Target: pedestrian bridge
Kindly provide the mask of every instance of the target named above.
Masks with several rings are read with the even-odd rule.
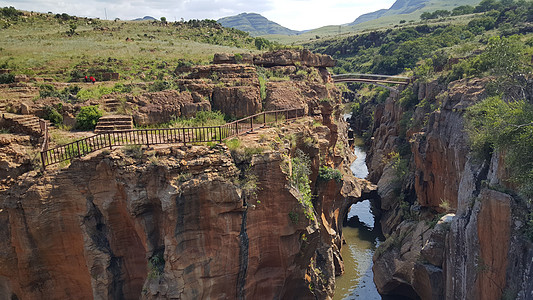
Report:
[[[365,74],[349,73],[351,74],[346,74],[332,75],[332,78],[335,83],[366,83],[375,85],[383,87],[388,89],[392,91],[399,91],[397,88],[387,85],[390,84],[402,86],[408,85],[412,79],[411,77],[399,76],[382,75],[374,74]]]

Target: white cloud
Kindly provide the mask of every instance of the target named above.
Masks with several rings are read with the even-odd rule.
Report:
[[[1,6],[13,6],[18,9],[43,12],[64,13],[77,16],[98,17],[104,19],[106,14],[108,19],[119,18],[125,20],[137,18],[149,15],[156,18],[165,17],[170,21],[185,19],[218,19],[222,17],[234,15],[244,12],[252,12],[261,14],[271,20],[291,29],[297,30],[312,29],[327,25],[338,25],[353,22],[359,15],[391,6],[395,0],[376,0],[371,2],[360,0],[331,0],[327,1],[321,0],[134,0],[130,1],[124,0],[96,0],[84,1],[64,0],[59,2],[51,0],[8,0],[0,2]]]

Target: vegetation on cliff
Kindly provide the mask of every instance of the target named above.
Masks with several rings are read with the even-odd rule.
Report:
[[[404,72],[406,68],[413,69],[421,59],[432,59],[436,68],[443,68],[446,64],[449,57],[468,57],[474,55],[476,49],[485,47],[490,36],[498,35],[509,36],[515,34],[526,34],[531,32],[531,23],[533,19],[533,1],[489,1],[490,5],[484,1],[474,8],[476,14],[470,17],[469,21],[463,24],[454,22],[433,24],[429,23],[415,26],[411,25],[406,25],[401,28],[369,32],[344,38],[335,38],[313,42],[305,45],[319,52],[331,55],[339,61],[334,69],[335,73],[357,72],[362,73],[397,74]],[[531,38],[525,42],[531,44]]]
[[[533,104],[522,100],[516,100],[505,101],[499,96],[494,96],[486,99],[469,108],[467,116],[469,120],[469,132],[472,142],[472,148],[478,156],[485,159],[490,157],[495,150],[499,151],[505,154],[505,161],[511,173],[511,181],[519,186],[521,191],[528,200],[533,199]]]

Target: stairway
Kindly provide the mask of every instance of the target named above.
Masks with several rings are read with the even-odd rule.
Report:
[[[39,122],[39,118],[33,115],[20,115],[8,113],[1,113],[4,120],[9,126],[10,130],[15,133],[23,133],[28,134],[34,136],[42,136],[43,134],[41,130]]]
[[[111,111],[115,111],[120,107],[121,103],[119,100],[112,98],[108,99],[105,99],[104,104],[103,106],[104,110],[111,112]]]
[[[96,126],[95,131],[97,133],[101,132],[105,132],[117,130],[129,130],[133,129],[133,120],[132,116],[128,115],[108,115],[100,118]]]

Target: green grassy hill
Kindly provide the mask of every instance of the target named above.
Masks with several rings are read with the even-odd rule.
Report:
[[[225,27],[238,29],[249,33],[253,36],[257,36],[273,34],[290,35],[295,35],[299,33],[298,31],[291,30],[276,23],[267,19],[259,14],[253,13],[243,13],[236,16],[232,16],[219,19],[218,22]]]
[[[414,23],[407,22],[394,28],[368,31],[344,36],[337,36],[326,39],[313,40],[302,45],[317,52],[331,55],[339,61],[334,69],[335,73],[355,72],[360,73],[397,74],[414,69],[420,64],[421,60],[432,60],[432,64],[438,62],[446,65],[450,57],[463,58],[473,55],[478,49],[483,49],[491,37],[515,35],[527,45],[531,46],[533,42],[533,1],[523,2],[508,1],[504,2],[489,1],[496,5],[486,5],[487,0],[472,9],[477,13],[446,17],[439,17]],[[453,75],[461,77],[470,70],[457,70],[458,74]],[[531,47],[523,46],[525,56],[530,55]],[[438,68],[444,67],[440,64]]]
[[[481,0],[398,0],[388,9],[384,9],[359,16],[354,22],[345,25],[327,26],[308,31],[302,34],[295,36],[273,35],[263,36],[270,40],[285,44],[299,44],[326,37],[330,37],[348,35],[355,33],[360,33],[367,30],[375,30],[388,29],[409,22],[416,22],[420,21],[420,16],[426,12],[432,12],[438,10],[451,10],[456,7],[464,5],[476,6]]]
[[[135,21],[108,21],[75,17],[64,14],[60,15],[23,12],[8,8],[2,8],[0,14],[0,69],[10,69],[13,74],[25,74],[29,76],[49,77],[57,81],[66,81],[81,74],[75,74],[77,70],[96,68],[120,73],[122,78],[137,78],[143,73],[150,78],[172,72],[178,63],[186,62],[200,64],[212,61],[213,53],[240,53],[257,51],[254,38],[244,32],[230,28],[225,28],[213,20],[193,20],[185,22]]]

